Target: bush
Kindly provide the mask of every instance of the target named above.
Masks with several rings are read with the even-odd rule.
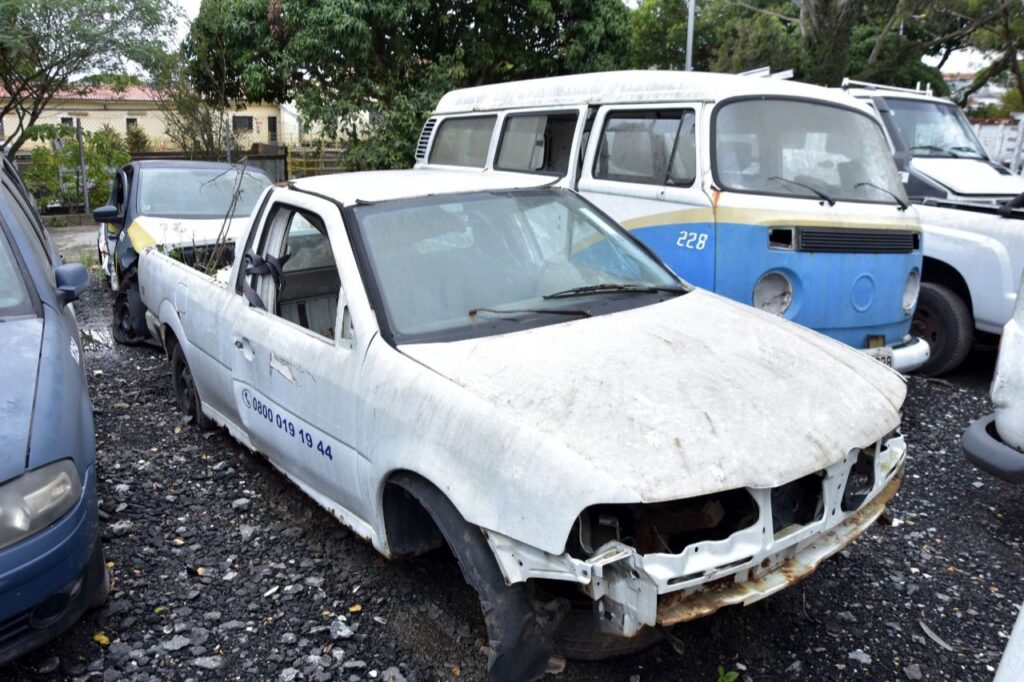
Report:
[[[32,150],[30,164],[24,175],[25,183],[37,197],[42,207],[56,205],[64,207],[83,206],[82,183],[79,174],[79,149],[75,129],[69,126],[44,125],[29,128],[29,139],[45,143]],[[86,170],[86,182],[89,189],[90,206],[95,207],[104,204],[109,196],[113,172],[130,161],[130,156],[124,139],[108,125],[96,132],[83,131],[83,139]]]
[[[132,153],[137,153],[149,151],[150,147],[150,142],[148,137],[139,125],[132,125],[127,128],[126,137],[127,148]]]

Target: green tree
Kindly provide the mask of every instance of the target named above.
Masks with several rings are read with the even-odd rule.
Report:
[[[162,49],[174,16],[172,6],[163,0],[1,0],[0,5],[0,86],[4,99],[0,99],[0,117],[12,113],[18,123],[5,131],[10,155],[14,154],[24,143],[27,130],[35,124],[43,110],[57,93],[80,91],[88,87],[88,83],[73,83],[71,78],[82,73],[120,71],[128,60],[146,65]]]
[[[79,162],[79,148],[75,128],[51,124],[31,127],[26,134],[26,139],[43,142],[32,150],[30,163],[23,177],[29,189],[45,203],[55,202],[65,206],[79,206],[83,204],[82,185]],[[109,126],[105,126],[98,132],[82,131],[86,171],[86,182],[91,206],[100,206],[107,200],[110,189],[110,178],[114,170],[126,164],[131,158],[123,138]]]
[[[348,149],[346,160],[353,169],[408,165],[420,125],[440,95],[453,87],[621,67],[626,63],[629,40],[629,11],[621,0],[531,0],[522,4],[493,0],[396,0],[388,3],[361,0],[204,0],[183,49],[189,60],[189,75],[199,93],[219,103],[294,100],[306,121],[319,123],[328,137],[338,136]]]
[[[770,17],[796,28],[799,36],[797,76],[802,80],[825,85],[838,85],[844,76],[910,86],[921,80],[931,82],[940,93],[945,89],[938,70],[920,64],[921,56],[936,55],[943,61],[954,51],[970,43],[973,37],[994,24],[1004,12],[1020,12],[1021,3],[1017,0],[853,0],[750,0],[723,0],[763,17]],[[753,41],[753,32],[742,32],[747,40]]]

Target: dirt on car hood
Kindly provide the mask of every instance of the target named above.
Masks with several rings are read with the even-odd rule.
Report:
[[[771,487],[818,470],[842,459],[853,448],[869,445],[896,427],[907,386],[898,374],[862,354],[815,332],[699,290],[669,301],[622,312],[496,336],[445,343],[404,345],[399,350],[487,401],[526,428],[533,428],[578,453],[582,460],[628,486],[645,502],[664,501],[740,487]]]

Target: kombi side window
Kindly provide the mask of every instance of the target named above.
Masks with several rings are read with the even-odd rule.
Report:
[[[496,115],[453,118],[443,120],[435,134],[433,146],[430,154],[429,163],[435,164],[478,167],[485,167],[491,138],[496,122]]]
[[[506,116],[502,132],[495,167],[500,170],[527,172],[564,176],[567,172],[578,114],[574,112],[560,113],[535,113]]]
[[[696,176],[695,115],[693,110],[674,110],[619,112],[612,112],[607,116],[601,138],[593,175],[599,179],[646,184],[684,186],[692,185]]]

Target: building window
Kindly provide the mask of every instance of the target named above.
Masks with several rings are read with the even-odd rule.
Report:
[[[126,130],[130,130],[138,127],[138,119],[134,117],[127,117],[126,120]]]
[[[241,133],[252,132],[254,125],[252,116],[232,116],[232,130],[236,133]]]
[[[66,126],[73,127],[75,126],[75,122],[73,117],[61,117],[60,121],[62,126]]]

